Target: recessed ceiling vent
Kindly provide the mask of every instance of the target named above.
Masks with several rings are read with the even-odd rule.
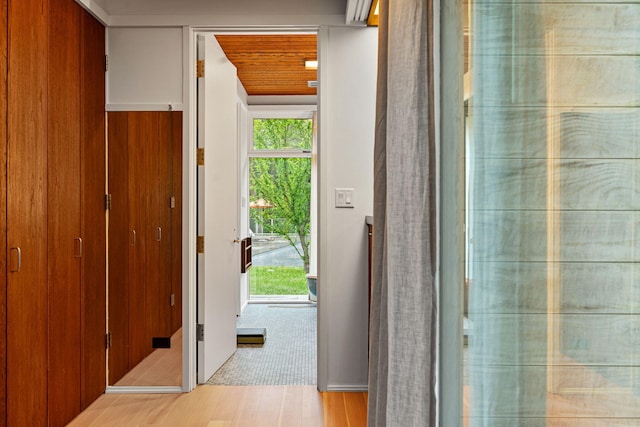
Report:
[[[372,0],[347,0],[346,11],[346,25],[367,25],[367,21],[372,2]]]

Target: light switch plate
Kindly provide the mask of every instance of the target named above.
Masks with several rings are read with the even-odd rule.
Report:
[[[355,197],[355,192],[353,188],[335,188],[335,208],[354,208],[355,206],[354,195]]]

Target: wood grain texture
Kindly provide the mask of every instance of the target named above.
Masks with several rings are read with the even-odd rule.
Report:
[[[638,33],[637,23],[640,19],[640,8],[638,4],[609,3],[599,2],[590,4],[582,2],[569,4],[558,2],[552,4],[548,2],[542,7],[534,2],[518,2],[508,11],[514,20],[507,23],[503,21],[504,9],[487,2],[474,5],[475,19],[493,23],[493,31],[475,32],[474,42],[483,47],[479,54],[501,54],[507,51],[517,52],[518,55],[544,55],[548,53],[544,37],[546,32],[540,31],[541,27],[554,32],[557,39],[556,53],[563,55],[587,55],[591,54],[610,55],[637,55],[640,51],[640,47],[637,43]],[[615,35],[610,29],[615,28]]]
[[[171,209],[170,198],[173,193],[173,167],[182,160],[173,157],[174,145],[181,156],[181,125],[173,123],[181,119],[181,113],[159,112],[121,112],[109,114],[109,184],[114,203],[110,214],[110,300],[110,328],[113,339],[110,355],[110,384],[121,384],[123,375],[140,363],[153,352],[152,337],[171,337],[173,325],[179,331],[181,324],[181,309],[172,322],[171,294],[174,268],[179,290],[177,305],[181,302],[181,214],[172,219],[174,212],[181,209],[180,199],[176,201],[176,208]],[[163,385],[176,384],[170,374]],[[174,234],[172,222],[176,219],[178,229]],[[177,165],[178,173],[181,174],[181,166]],[[172,258],[175,249],[177,258]]]
[[[317,35],[300,35],[216,35],[217,40],[228,58],[237,69],[238,77],[249,95],[316,95],[316,88],[309,88],[307,82],[317,79],[317,70],[305,70],[304,61],[317,59]]]
[[[479,262],[473,264],[474,277],[470,287],[471,297],[470,316],[476,313],[489,314],[509,313],[532,314],[550,313],[581,314],[587,313],[598,314],[625,314],[637,312],[637,301],[628,295],[640,295],[640,270],[631,263],[610,263],[606,262],[576,263],[565,262],[555,266],[558,270],[561,278],[560,303],[557,308],[548,307],[546,287],[547,283],[548,266],[546,262]],[[605,284],[615,284],[616,292],[610,292]],[[479,298],[484,298],[482,304],[478,304]]]
[[[112,207],[109,213],[109,319],[108,329],[111,333],[111,347],[109,351],[109,375],[108,384],[113,385],[130,369],[129,358],[129,255],[132,240],[129,224],[129,207],[128,112],[109,112],[108,116],[109,164],[108,185],[112,200]]]
[[[148,332],[148,310],[146,290],[146,267],[148,236],[147,212],[149,195],[147,191],[149,179],[147,169],[149,151],[145,145],[147,138],[156,138],[157,125],[150,114],[142,112],[129,112],[128,116],[129,196],[128,202],[129,210],[129,230],[135,233],[136,238],[129,247],[129,324],[129,363],[131,368],[136,365],[151,353],[151,336]]]
[[[115,385],[120,386],[182,386],[182,329],[179,329],[171,338],[171,347],[166,349],[156,349],[142,361],[125,374]]]
[[[470,190],[475,200],[475,209],[535,209],[546,204],[548,179],[554,179],[558,184],[559,200],[557,208],[568,210],[600,210],[604,208],[611,210],[638,210],[640,206],[640,180],[635,171],[640,169],[640,159],[561,159],[550,161],[539,159],[485,159],[476,166],[476,178]]]
[[[511,4],[474,4],[471,66],[473,97],[469,111],[468,192],[470,297],[468,349],[465,373],[471,388],[465,391],[469,425],[513,426],[564,425],[629,425],[628,420],[638,417],[638,301],[637,258],[638,83],[638,5],[608,2],[585,4],[518,2]]]
[[[163,140],[160,130],[163,112],[148,112],[135,115],[141,119],[137,122],[141,131],[138,142],[144,155],[142,161],[136,169],[137,176],[131,179],[138,179],[142,186],[142,222],[144,246],[144,260],[141,266],[141,272],[144,276],[144,294],[145,315],[143,319],[145,330],[145,344],[148,348],[145,357],[152,352],[151,339],[155,336],[167,336],[162,331],[162,318],[161,313],[163,308],[168,308],[168,297],[163,306],[161,306],[162,291],[166,279],[163,274],[164,266],[160,265],[162,239],[158,240],[159,227],[161,227],[161,191],[163,180],[160,169],[163,145]],[[133,346],[141,344],[133,342]]]
[[[632,107],[638,104],[640,96],[636,90],[628,90],[635,87],[638,64],[637,56],[573,55],[565,56],[559,55],[555,60],[554,103],[560,108],[591,107]],[[546,56],[522,56],[520,60],[512,63],[509,56],[496,55],[483,57],[484,65],[478,69],[474,68],[474,91],[484,94],[479,99],[477,106],[530,106],[545,107],[547,103],[547,93],[551,90],[544,79],[531,78],[533,70],[545,70],[547,62]],[[494,76],[504,76],[503,80]]]
[[[106,269],[106,221],[104,195],[106,191],[105,78],[104,63],[105,30],[103,25],[85,11],[81,10],[80,24],[81,40],[81,102],[82,204],[82,234],[84,241],[84,255],[82,259],[82,362],[81,407],[85,408],[103,393],[106,387],[106,350],[105,346],[106,320]]]
[[[170,199],[172,194],[172,136],[172,113],[158,113],[158,147],[155,158],[157,170],[154,185],[156,197],[154,204],[157,215],[156,225],[157,229],[154,240],[158,248],[157,258],[155,262],[155,269],[158,273],[157,288],[151,291],[155,296],[153,315],[155,320],[155,326],[151,332],[153,337],[171,337],[171,284],[172,276],[171,213]]]
[[[559,237],[561,242],[555,262],[640,262],[640,232],[635,225],[640,219],[636,211],[561,211],[557,223],[560,232]],[[545,210],[505,210],[473,211],[473,221],[475,248],[473,262],[487,261],[536,262],[547,262],[547,217]]]
[[[49,316],[48,353],[48,422],[51,427],[64,426],[80,412],[81,356],[81,256],[80,252],[81,222],[80,95],[80,53],[79,8],[76,4],[67,0],[49,0],[48,71],[48,178],[47,182],[48,258],[48,312]]]
[[[7,374],[7,276],[8,272],[7,267],[7,70],[7,17],[7,0],[1,0],[0,5],[0,132],[0,427],[5,427],[7,423],[6,415],[7,413],[6,398]]]
[[[47,78],[47,54],[48,2],[43,0],[27,0],[10,3],[8,19],[9,63],[8,86],[8,159],[7,176],[12,178],[7,185],[7,204],[8,248],[21,248],[22,264],[20,272],[9,272],[7,300],[8,329],[7,334],[7,417],[10,425],[44,426],[47,422],[47,347],[48,338],[47,297]],[[17,270],[15,252],[9,270]]]
[[[526,107],[484,107],[473,109],[474,118],[473,133],[481,137],[482,141],[471,145],[469,153],[474,159],[495,158],[512,158],[545,159],[547,155],[547,124],[559,129],[561,143],[558,148],[560,158],[600,159],[636,159],[640,157],[640,148],[636,142],[640,134],[640,112],[630,108],[575,108],[571,111],[551,112],[546,108]]]
[[[182,234],[182,208],[183,204],[182,189],[182,124],[183,116],[182,112],[173,112],[171,115],[172,129],[172,171],[171,175],[172,189],[172,194],[175,199],[175,208],[171,210],[171,265],[172,269],[171,288],[171,292],[174,296],[175,302],[171,309],[171,333],[173,334],[182,327]]]
[[[198,387],[190,393],[175,395],[104,395],[71,423],[69,427],[94,427],[118,425],[154,425],[160,427],[167,427],[176,425],[198,427],[238,427],[242,426],[261,427],[357,427],[366,425],[366,393],[343,393],[337,392],[319,393],[314,386],[205,386]]]

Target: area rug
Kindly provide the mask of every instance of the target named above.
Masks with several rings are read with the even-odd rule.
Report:
[[[304,303],[300,304],[272,304],[249,304],[238,319],[238,328],[267,328],[266,340],[265,344],[241,344],[231,357],[206,383],[214,385],[309,385],[316,384],[316,326],[317,312],[315,304]]]

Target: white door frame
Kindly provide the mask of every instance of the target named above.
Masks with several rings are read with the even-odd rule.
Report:
[[[195,332],[196,327],[197,287],[196,275],[197,195],[196,182],[197,172],[196,159],[197,137],[197,110],[196,59],[197,35],[204,33],[247,33],[251,34],[304,33],[316,33],[320,42],[320,26],[293,27],[194,27],[184,26],[183,31],[183,87],[185,100],[183,114],[183,234],[182,238],[183,248],[183,311],[182,392],[191,392],[197,385],[196,370],[197,342]],[[324,328],[319,315],[318,322],[318,388],[327,383],[325,364],[327,343],[323,338]],[[321,73],[318,72],[318,100],[321,88]],[[321,146],[319,133],[317,153],[319,158]],[[320,313],[321,301],[318,297],[318,310]],[[317,206],[316,217],[321,211],[320,206]],[[319,47],[317,56],[321,56]],[[317,121],[321,121],[320,113]],[[315,189],[319,193],[319,186]],[[320,205],[319,194],[317,199]]]

